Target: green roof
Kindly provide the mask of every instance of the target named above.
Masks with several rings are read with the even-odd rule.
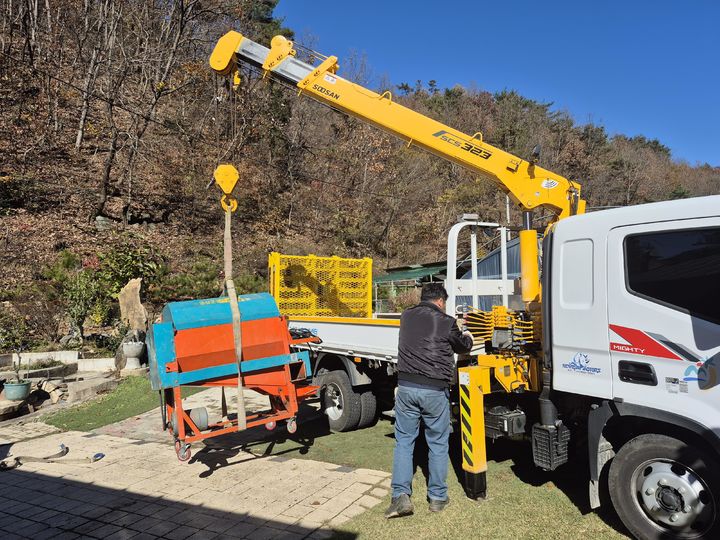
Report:
[[[446,268],[445,262],[433,264],[410,266],[397,268],[388,270],[388,274],[374,277],[373,282],[374,284],[391,282],[396,281],[404,281],[415,280],[439,274],[445,274]]]

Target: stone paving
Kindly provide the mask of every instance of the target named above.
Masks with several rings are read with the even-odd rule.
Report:
[[[39,456],[55,453],[62,442],[71,449],[69,455],[55,463],[27,463],[14,470],[0,471],[0,538],[102,538],[143,540],[147,538],[192,539],[229,538],[276,539],[317,539],[334,537],[333,529],[381,502],[388,495],[389,474],[381,471],[358,469],[282,455],[259,457],[245,451],[233,437],[215,439],[187,463],[178,463],[167,435],[159,433],[159,422],[155,416],[156,433],[149,428],[144,440],[104,433],[58,432],[53,428],[39,422],[0,428],[0,441],[14,441],[13,446],[0,446],[0,460],[8,454]],[[81,460],[98,452],[104,453],[106,458],[94,463],[63,463],[63,460]],[[149,425],[153,416],[149,414],[130,419],[140,425]],[[109,427],[103,430],[127,432],[132,421],[123,428]],[[208,401],[208,397],[197,394],[196,402]]]
[[[132,417],[120,422],[99,428],[96,432],[117,436],[122,436],[137,439],[168,442],[168,434],[160,430],[161,420],[159,409],[155,409],[140,415]],[[189,409],[204,406],[207,410],[210,423],[221,420],[221,388],[211,388],[183,399],[183,409]],[[269,408],[269,398],[245,388],[244,395],[247,412]],[[226,400],[228,413],[236,412],[236,392],[232,389],[226,391]],[[308,420],[307,412],[313,413],[304,408],[305,413],[300,420]]]
[[[0,429],[0,445],[14,443],[40,437],[61,431],[53,426],[39,422],[32,422],[24,423],[23,421],[4,425]]]

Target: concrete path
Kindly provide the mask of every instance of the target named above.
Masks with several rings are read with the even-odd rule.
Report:
[[[258,457],[241,449],[236,438],[216,439],[188,463],[178,463],[167,435],[159,432],[158,410],[91,433],[71,432],[59,433],[52,427],[39,423],[0,428],[0,440],[13,441],[12,446],[0,446],[0,460],[7,454],[39,456],[53,454],[62,442],[72,450],[56,463],[27,463],[17,469],[0,472],[0,535],[3,539],[22,538],[132,538],[205,539],[216,538],[289,539],[334,537],[333,528],[381,502],[387,495],[390,480],[387,473],[283,456]],[[208,392],[193,396],[195,403],[205,403],[218,410],[220,406]],[[62,463],[88,457],[100,451],[107,456],[96,463]],[[130,437],[133,425],[137,428],[136,437]]]

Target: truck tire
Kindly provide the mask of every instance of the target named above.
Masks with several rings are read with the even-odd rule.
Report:
[[[377,402],[376,397],[370,389],[360,394],[361,406],[361,414],[357,428],[362,429],[374,425],[377,418]]]
[[[720,483],[718,471],[713,468],[713,461],[702,449],[671,437],[657,434],[645,434],[632,439],[621,448],[611,463],[608,478],[608,488],[613,505],[621,520],[633,535],[640,540],[657,540],[670,538],[689,539],[719,538],[718,502]]]
[[[356,429],[360,420],[362,410],[360,394],[354,392],[346,373],[340,370],[328,371],[322,375],[322,384],[320,392],[323,412],[327,415],[330,429],[336,432],[344,432]]]

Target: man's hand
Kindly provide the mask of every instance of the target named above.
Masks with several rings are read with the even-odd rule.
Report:
[[[472,348],[474,341],[472,335],[465,326],[464,321],[461,323],[460,319],[456,319],[457,322],[451,326],[450,334],[449,338],[450,344],[454,352],[458,354],[467,354]]]
[[[466,331],[466,322],[464,318],[457,318],[456,321],[456,323],[461,332]]]

